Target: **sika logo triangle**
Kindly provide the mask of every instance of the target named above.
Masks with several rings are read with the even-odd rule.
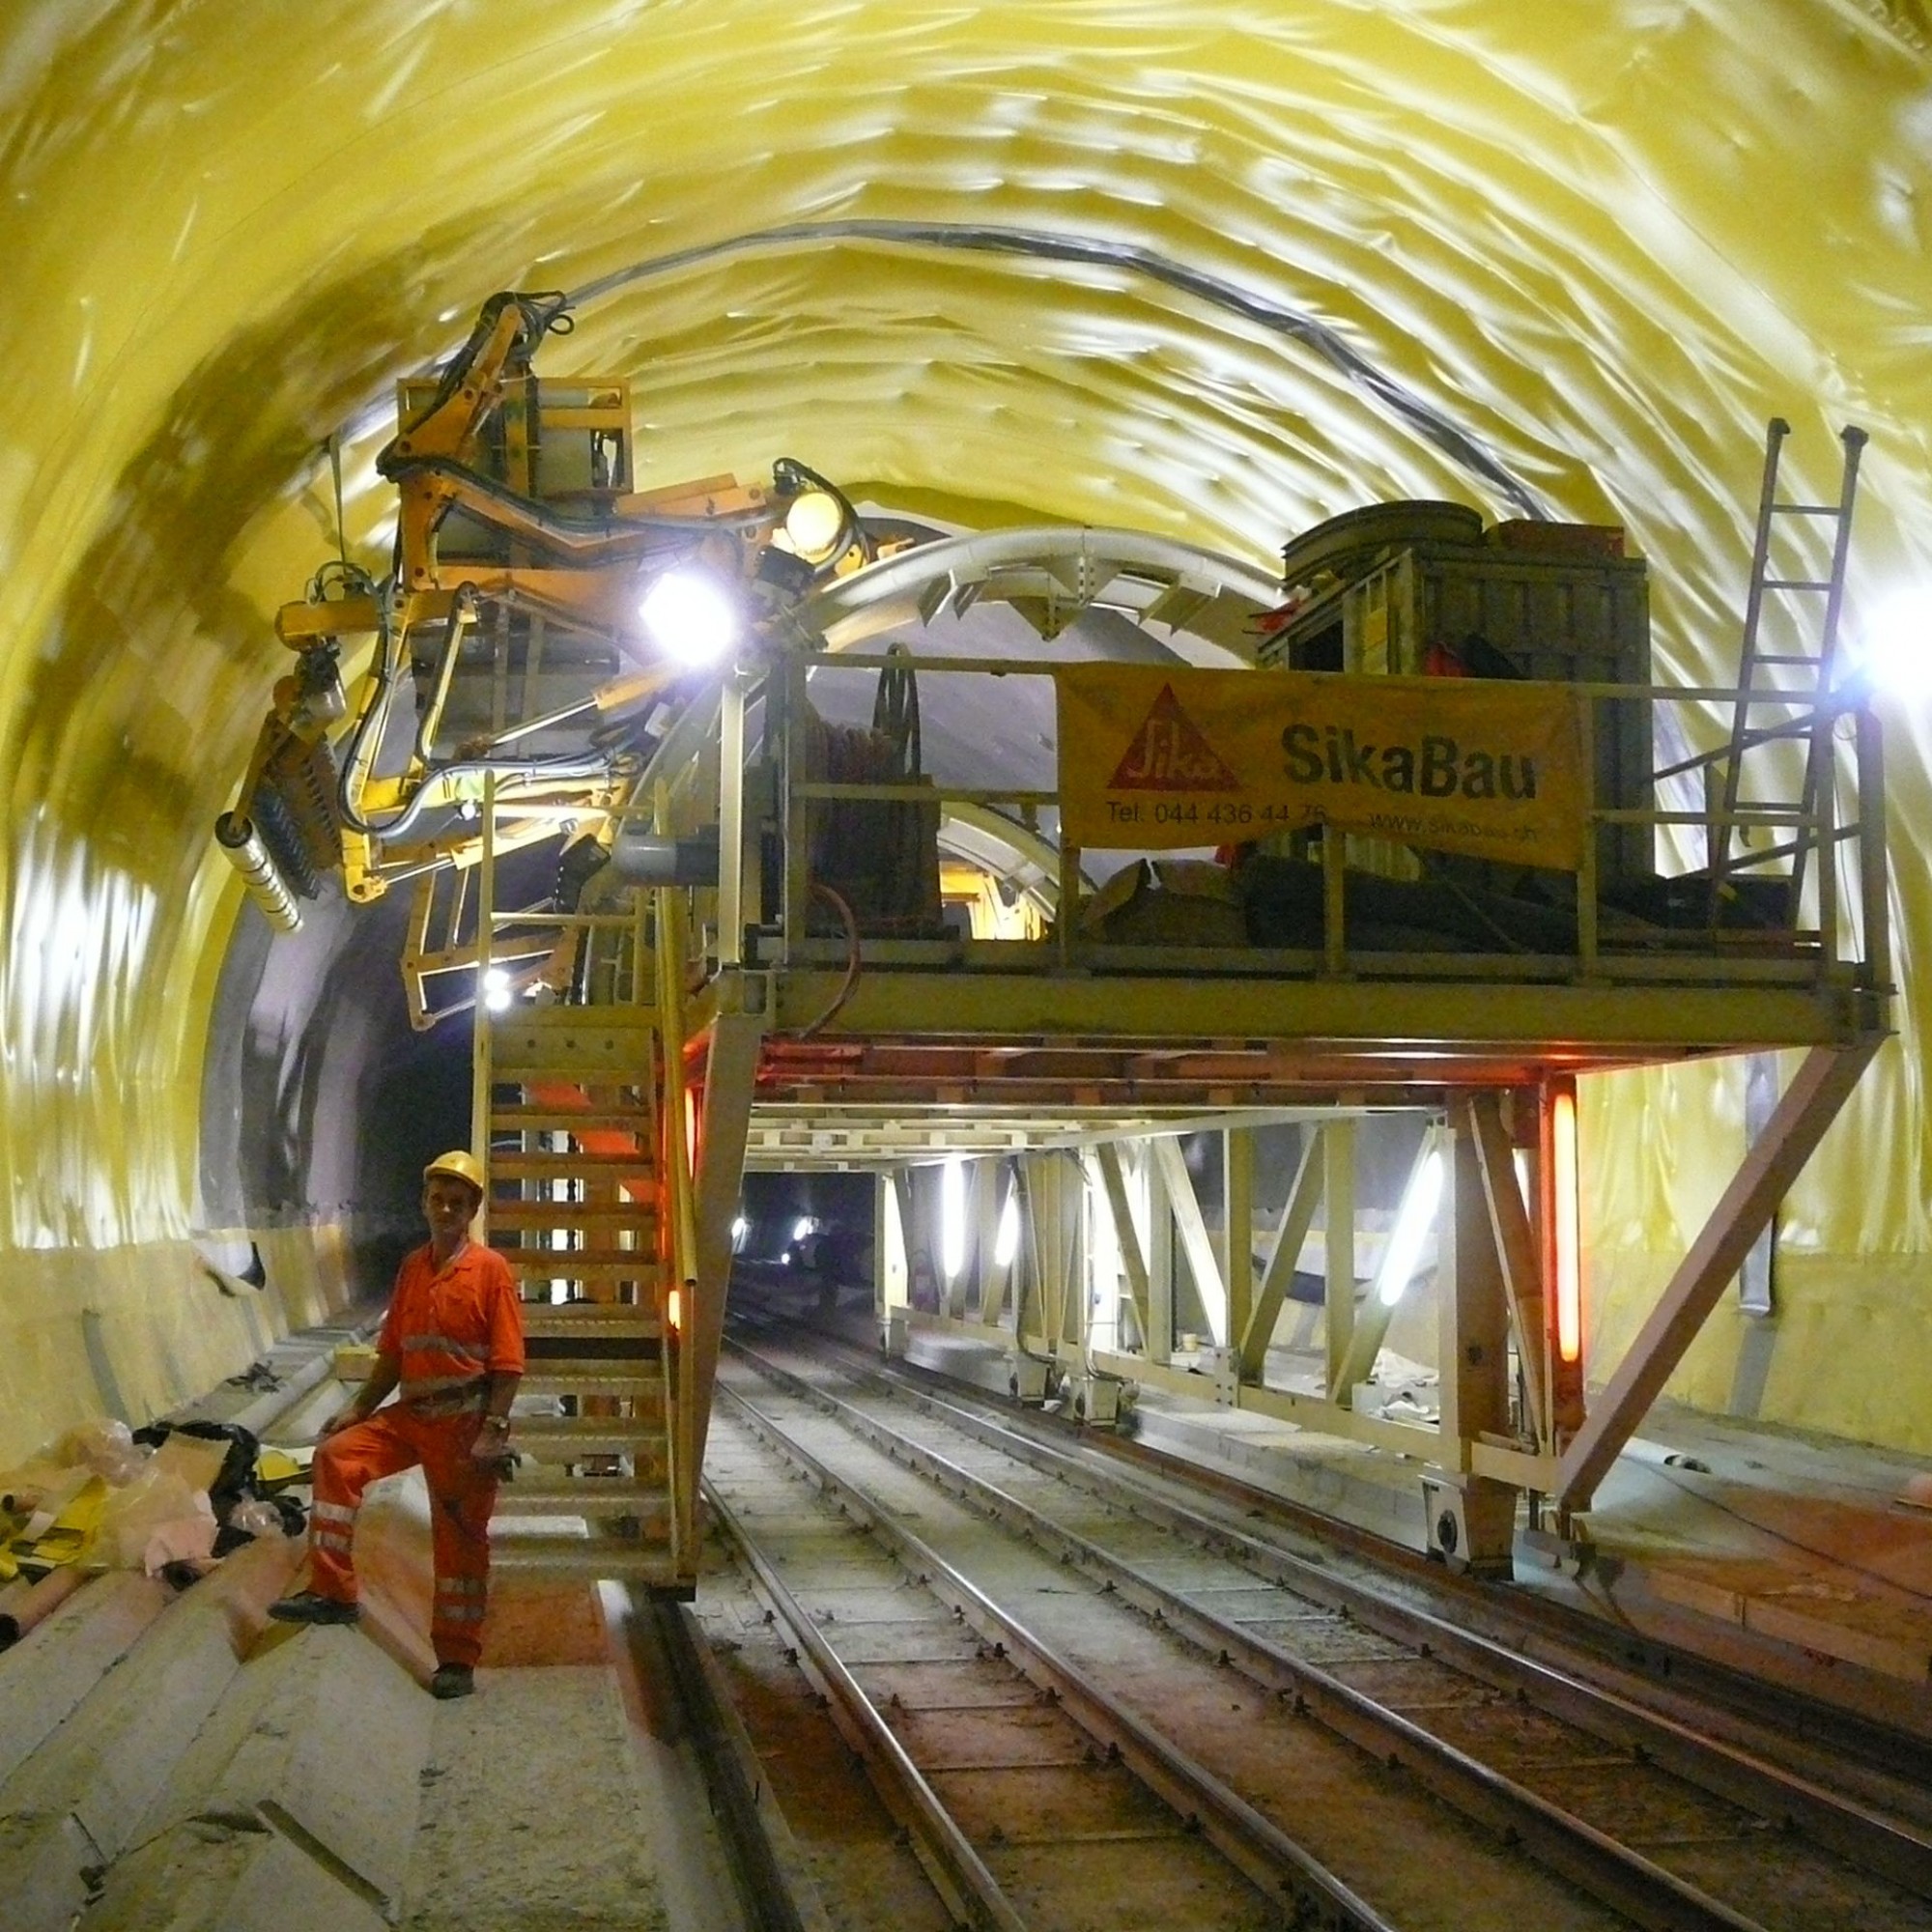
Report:
[[[1163,688],[1124,753],[1108,785],[1109,791],[1239,791],[1243,786],[1182,709],[1170,683]]]

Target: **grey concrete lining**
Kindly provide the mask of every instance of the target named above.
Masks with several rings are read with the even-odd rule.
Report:
[[[84,1585],[0,1659],[0,1781],[11,1776],[87,1697],[103,1674],[125,1656],[168,1604],[171,1594],[165,1584],[142,1576],[121,1573],[102,1577]]]
[[[209,1928],[209,1932],[383,1932],[386,1920],[379,1908],[257,1817],[185,1822],[147,1844],[108,1872],[100,1898],[80,1919],[75,1932],[159,1932],[159,1928]]]
[[[1420,1466],[1364,1450],[1358,1445],[1238,1412],[1214,1410],[1196,1415],[1145,1391],[1136,1411],[1136,1435],[1148,1445],[1197,1463],[1217,1465],[1282,1495],[1415,1550],[1425,1548],[1426,1535]]]
[[[279,1833],[302,1844],[318,1861],[391,1908],[402,1897],[416,1823],[419,1774],[429,1755],[432,1704],[391,1659],[350,1628],[279,1631],[265,1640],[180,1761],[170,1780],[132,1834],[141,1846],[188,1827],[272,1819]]]
[[[238,1553],[160,1618],[119,1668],[105,1674],[69,1719],[0,1789],[0,1896],[10,1899],[14,1932],[66,1932],[88,1896],[90,1870],[107,1865],[125,1849],[141,1816],[157,1801],[184,1751],[236,1678],[243,1638],[260,1627],[265,1605],[284,1586],[299,1551],[294,1542],[268,1538]]]
[[[439,1705],[414,1690],[416,1704],[433,1714],[433,1758],[426,1767],[403,1921],[416,1932],[724,1932],[738,1922],[731,1887],[705,1850],[716,1834],[704,1807],[686,1809],[676,1789],[639,1778],[639,1757],[620,1690],[609,1664],[481,1670],[476,1696]],[[688,1837],[668,1856],[661,1840],[670,1832]]]

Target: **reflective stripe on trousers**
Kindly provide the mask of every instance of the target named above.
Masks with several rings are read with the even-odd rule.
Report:
[[[498,1485],[494,1468],[474,1463],[469,1453],[482,1419],[476,1411],[426,1418],[395,1405],[318,1444],[313,1465],[314,1496],[310,1540],[311,1586],[326,1597],[354,1602],[356,1592],[350,1539],[364,1489],[375,1480],[419,1464],[429,1489],[436,1584],[430,1633],[438,1662],[474,1665],[480,1653],[489,1564],[488,1523]]]

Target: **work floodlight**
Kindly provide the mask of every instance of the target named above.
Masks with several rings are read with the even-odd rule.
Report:
[[[1420,1162],[1404,1196],[1376,1284],[1377,1296],[1383,1307],[1393,1308],[1402,1298],[1417,1271],[1425,1240],[1435,1222],[1443,1188],[1443,1152],[1439,1146],[1431,1149]]]
[[[1558,1352],[1564,1364],[1575,1364],[1580,1359],[1582,1339],[1579,1201],[1579,1172],[1577,1105],[1575,1094],[1563,1091],[1555,1096],[1551,1118],[1551,1151]]]
[[[1878,605],[1861,626],[1857,654],[1859,668],[1874,689],[1902,697],[1920,697],[1932,692],[1932,589],[1920,588],[1898,590]]]
[[[743,609],[724,582],[708,572],[689,568],[668,570],[654,579],[640,600],[638,611],[646,635],[662,654],[679,664],[696,668],[716,665],[737,644],[743,629]]]
[[[967,1240],[965,1173],[963,1161],[956,1155],[945,1161],[941,1178],[941,1258],[943,1272],[949,1282],[956,1278],[964,1267]]]
[[[829,492],[810,489],[794,499],[785,516],[783,528],[789,543],[798,555],[811,563],[821,563],[830,557],[845,526],[845,510]]]
[[[1018,1190],[1015,1183],[1009,1188],[998,1225],[993,1257],[996,1267],[1005,1268],[1011,1264],[1017,1252],[1020,1231]]]
[[[492,1011],[503,1011],[510,1006],[512,994],[509,975],[503,968],[492,967],[483,974],[482,988],[486,1008]]]

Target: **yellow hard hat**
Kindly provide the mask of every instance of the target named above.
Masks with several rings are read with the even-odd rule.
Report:
[[[468,1151],[459,1149],[443,1153],[431,1162],[424,1170],[425,1182],[439,1175],[452,1176],[463,1180],[476,1190],[479,1195],[484,1192],[484,1180],[482,1169],[477,1161]]]

